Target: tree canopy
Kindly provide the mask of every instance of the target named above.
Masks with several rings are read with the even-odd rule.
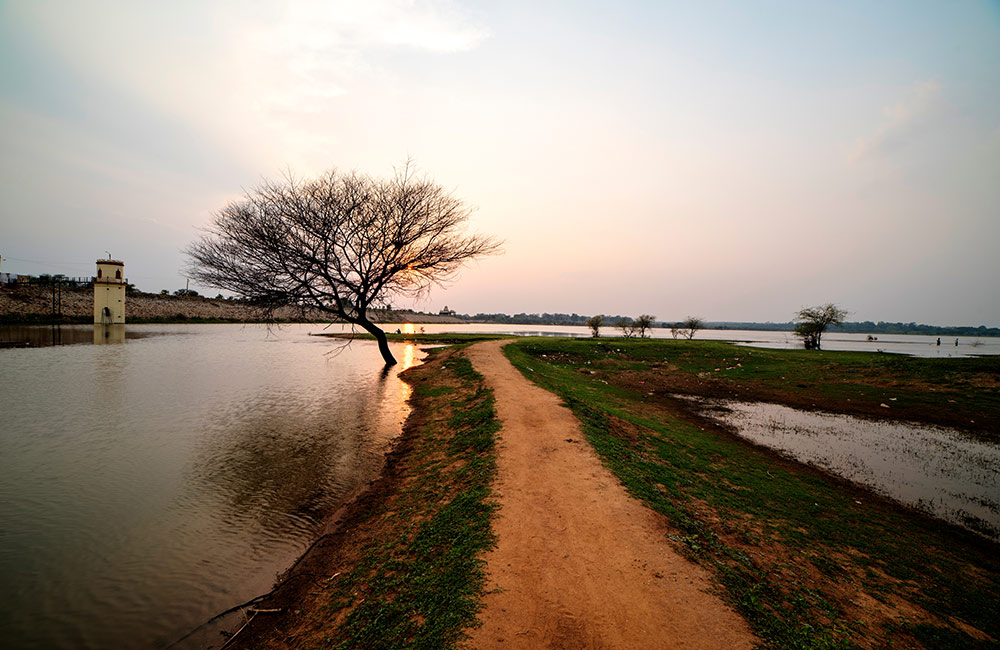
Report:
[[[471,211],[465,203],[428,178],[416,178],[412,164],[408,164],[388,180],[332,170],[313,180],[297,180],[288,176],[280,182],[266,180],[217,212],[205,234],[186,250],[191,260],[190,275],[201,283],[235,293],[251,302],[268,319],[278,307],[293,306],[316,309],[360,327],[375,336],[386,364],[396,363],[382,330],[372,321],[373,313],[400,294],[421,295],[432,286],[452,279],[465,261],[499,251],[499,242],[491,237],[463,233]]]
[[[678,336],[682,336],[689,340],[693,339],[697,331],[704,328],[705,322],[701,317],[689,316],[682,322],[676,323],[671,326],[671,333],[675,340]]]
[[[820,349],[822,335],[830,325],[841,324],[847,316],[848,312],[831,303],[825,305],[801,309],[796,315],[795,334],[803,338],[805,349]]]
[[[655,316],[648,314],[642,314],[635,319],[633,323],[634,330],[639,338],[645,338],[647,330],[651,329],[655,321]]]
[[[602,315],[594,315],[586,320],[586,326],[591,329],[593,337],[596,338],[600,336],[600,329],[604,323],[604,319]]]

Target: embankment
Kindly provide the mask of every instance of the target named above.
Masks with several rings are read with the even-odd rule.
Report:
[[[30,285],[26,286],[0,286],[0,322],[9,324],[91,322],[93,315],[93,294],[90,288],[73,289],[63,287],[54,293],[51,286]],[[128,322],[176,322],[197,321],[252,322],[260,320],[249,305],[236,300],[216,299],[197,296],[176,296],[134,292],[126,296],[126,318]],[[391,323],[460,323],[465,321],[452,317],[406,310],[379,312],[377,321]],[[277,311],[276,318],[286,321],[331,321],[330,315],[316,310],[301,310],[289,307]]]

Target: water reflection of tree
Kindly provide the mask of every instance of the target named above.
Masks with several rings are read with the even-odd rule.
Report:
[[[259,530],[265,538],[285,538],[310,531],[348,495],[370,477],[380,464],[383,444],[399,417],[385,401],[387,390],[398,390],[395,376],[380,378],[375,370],[368,380],[321,403],[306,403],[295,396],[273,390],[263,391],[242,404],[215,413],[207,423],[212,435],[207,435],[191,469],[189,499],[206,499],[222,511],[213,514],[242,536],[248,530]]]

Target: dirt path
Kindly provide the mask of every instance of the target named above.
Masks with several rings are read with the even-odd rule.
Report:
[[[474,345],[466,351],[472,362],[495,392],[498,414],[502,422],[499,468],[500,517],[497,523],[498,548],[487,556],[491,594],[487,595],[482,627],[473,632],[470,648],[750,648],[757,642],[745,622],[718,598],[705,592],[710,586],[707,572],[678,555],[664,538],[667,529],[658,515],[627,495],[614,476],[604,468],[584,437],[574,416],[554,395],[530,383],[502,355],[503,340]]]

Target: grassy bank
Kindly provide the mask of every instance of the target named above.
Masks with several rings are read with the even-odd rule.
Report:
[[[681,406],[668,395],[673,392],[739,396],[859,413],[879,412],[932,421],[997,418],[997,359],[923,360],[864,354],[747,349],[723,343],[670,341],[527,339],[505,348],[510,359],[530,379],[561,396],[582,422],[589,441],[630,492],[666,517],[672,528],[670,538],[679,549],[714,572],[723,594],[772,648],[920,647],[927,648],[995,648],[1000,637],[1000,553],[996,544],[896,506],[828,476],[748,445]]]
[[[433,354],[425,364],[403,374],[413,389],[411,414],[404,437],[391,456],[383,478],[342,519],[338,533],[329,538],[284,581],[290,588],[278,591],[269,607],[287,612],[276,618],[258,618],[255,627],[240,641],[240,648],[316,647],[345,649],[454,648],[464,636],[463,630],[474,624],[485,580],[482,554],[495,543],[490,525],[495,509],[490,486],[497,470],[494,446],[499,424],[495,416],[493,395],[467,360],[451,349]],[[296,588],[296,575],[309,577],[303,588]]]
[[[615,383],[631,390],[659,391],[778,402],[803,407],[954,426],[994,441],[1000,441],[1000,356],[949,359],[909,357],[868,352],[785,350],[743,347],[722,342],[696,341],[605,339],[592,344],[567,342],[550,348],[548,360],[583,366],[598,380],[606,374],[614,375]]]
[[[508,335],[481,333],[435,333],[431,334],[421,333],[401,334],[386,332],[387,339],[391,342],[403,342],[434,345],[464,345],[483,341],[512,338]],[[363,340],[374,341],[376,337],[366,333],[326,333],[320,332],[313,335],[348,340]]]

